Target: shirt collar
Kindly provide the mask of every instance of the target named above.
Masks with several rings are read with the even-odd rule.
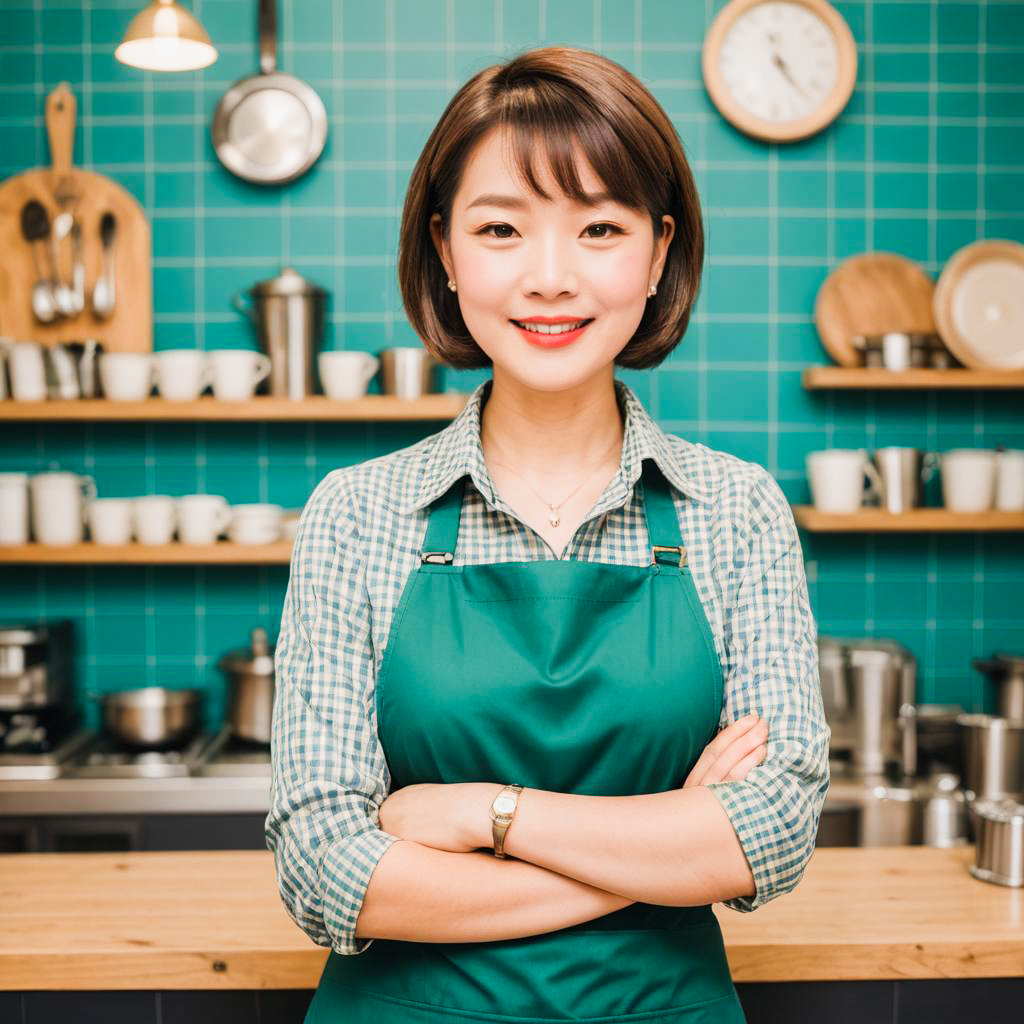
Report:
[[[489,378],[476,386],[463,408],[448,426],[431,438],[433,442],[415,479],[411,481],[396,508],[400,513],[410,513],[424,508],[446,492],[459,479],[468,473],[477,489],[492,506],[501,504],[487,469],[480,438],[480,420],[482,407],[494,380]],[[628,385],[616,378],[614,382],[618,402],[624,413],[624,433],[619,472],[611,484],[612,491],[601,504],[610,508],[625,501],[641,474],[643,460],[652,457],[674,488],[699,501],[711,500],[707,490],[686,472],[666,433],[657,425],[640,400]]]

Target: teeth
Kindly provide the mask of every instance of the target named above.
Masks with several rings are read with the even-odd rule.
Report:
[[[525,329],[536,333],[551,334],[558,334],[573,330],[587,322],[584,319],[573,323],[559,324],[526,324],[516,321],[517,325]]]

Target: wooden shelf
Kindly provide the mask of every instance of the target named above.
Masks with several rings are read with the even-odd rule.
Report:
[[[246,545],[223,541],[210,545],[190,545],[178,543],[157,546],[134,543],[123,545],[103,545],[87,542],[67,546],[45,545],[36,543],[14,546],[0,546],[0,564],[108,564],[131,565],[206,564],[270,565],[289,564],[292,546],[290,539],[264,545]]]
[[[976,389],[992,390],[1003,389],[1024,389],[1024,371],[987,371],[957,368],[916,368],[900,371],[871,367],[846,367],[829,365],[806,367],[801,375],[804,389],[812,390],[879,389],[884,390],[918,389],[953,390]]]
[[[404,399],[389,395],[369,395],[349,401],[337,401],[321,396],[309,396],[299,401],[275,396],[258,396],[243,402],[220,401],[211,396],[202,396],[197,401],[179,402],[155,397],[136,402],[124,402],[100,399],[47,400],[36,402],[0,401],[0,421],[347,421],[451,420],[461,411],[469,397],[468,393],[451,392],[426,395],[415,399]]]
[[[850,514],[822,513],[812,506],[793,506],[793,513],[798,526],[812,532],[956,532],[979,531],[1024,531],[1024,513],[995,511],[973,514],[954,513],[942,508],[919,508],[897,515],[875,508],[866,508]]]

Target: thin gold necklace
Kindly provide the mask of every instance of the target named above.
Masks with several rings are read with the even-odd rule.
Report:
[[[596,474],[597,470],[590,474],[568,495],[555,505],[538,493],[529,481],[510,466],[504,463],[492,460],[492,465],[502,466],[524,481],[537,497],[547,505],[549,510],[549,524],[555,528],[561,524],[560,508],[586,483]],[[610,452],[621,442],[618,438],[595,465],[600,466],[605,460]]]

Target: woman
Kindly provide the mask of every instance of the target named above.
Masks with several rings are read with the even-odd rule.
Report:
[[[762,467],[662,432],[613,368],[658,365],[682,338],[698,288],[703,254],[702,216],[692,176],[671,121],[643,85],[621,66],[588,51],[551,46],[475,74],[449,103],[412,173],[401,229],[399,275],[408,316],[430,351],[457,368],[494,368],[449,427],[397,452],[329,473],[311,495],[299,525],[277,651],[271,810],[266,827],[286,910],[317,944],[332,946],[307,1021],[743,1021],[712,902],[747,912],[797,885],[810,855],[829,777],[815,638],[797,532],[781,490]]]

